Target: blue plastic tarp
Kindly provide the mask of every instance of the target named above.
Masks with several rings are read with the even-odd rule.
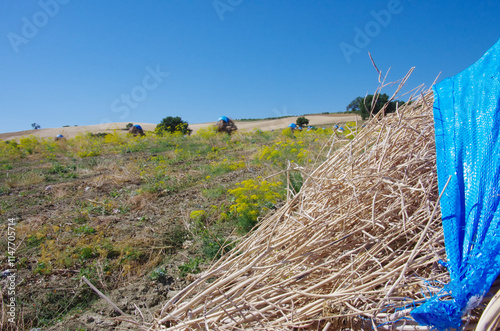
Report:
[[[413,318],[422,325],[430,325],[440,330],[460,327],[462,315],[479,304],[500,272],[500,140],[500,39],[481,59],[460,74],[442,81],[434,87],[434,112],[438,181],[440,193],[450,177],[450,181],[440,201],[447,259],[447,265],[451,280],[438,295],[433,297],[412,312]]]

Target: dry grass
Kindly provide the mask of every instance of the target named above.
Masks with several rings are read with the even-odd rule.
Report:
[[[57,186],[53,187],[54,197],[57,199],[62,199],[70,195],[71,193],[66,186],[59,185],[55,185]]]
[[[433,96],[430,90],[411,103],[399,108],[396,113],[383,117],[381,113],[369,122],[351,143],[334,154],[308,177],[300,192],[280,210],[264,219],[256,230],[216,263],[196,281],[179,293],[165,304],[153,328],[190,329],[245,329],[342,328],[363,329],[378,326],[382,329],[404,324],[415,325],[409,316],[412,307],[439,290],[438,283],[448,282],[448,272],[437,262],[445,259],[444,241],[439,210],[433,118],[432,112]]]
[[[45,177],[42,172],[33,170],[25,172],[11,175],[7,173],[7,177],[5,181],[5,185],[9,188],[27,187],[28,186],[39,184],[45,181]]]
[[[149,210],[154,208],[153,203],[157,198],[158,200],[159,195],[158,193],[144,192],[133,196],[127,200],[127,202],[131,207],[133,209],[146,210],[150,209]]]
[[[97,172],[105,173],[92,178],[90,182],[91,185],[95,187],[101,187],[111,185],[121,185],[121,184],[133,181],[140,181],[140,169],[136,161],[129,161],[123,164],[111,163],[100,163],[94,170]]]
[[[1,314],[0,329],[4,331],[29,330],[31,325],[27,325],[23,318],[23,314],[22,309],[17,305],[19,304],[17,301],[15,308],[8,306],[10,302],[10,298],[7,294],[0,290],[0,300],[1,304],[0,306]]]

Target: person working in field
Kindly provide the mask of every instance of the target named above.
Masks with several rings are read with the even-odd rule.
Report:
[[[141,126],[137,124],[136,125],[132,125],[129,129],[129,133],[133,134],[135,136],[139,135],[143,136],[144,134],[144,132]]]
[[[225,132],[229,134],[233,133],[233,132],[237,131],[237,127],[233,121],[227,117],[225,116],[223,116],[219,118],[217,122],[217,128],[218,132]]]
[[[292,133],[296,130],[300,129],[300,127],[299,127],[294,123],[289,124],[288,126],[292,132]]]

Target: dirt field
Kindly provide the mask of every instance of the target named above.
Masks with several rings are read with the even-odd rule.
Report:
[[[10,220],[15,220],[16,249],[17,305],[17,329],[4,320],[0,324],[1,331],[39,328],[46,330],[137,330],[136,326],[114,319],[118,314],[83,281],[83,276],[109,297],[125,313],[136,317],[140,310],[143,315],[138,321],[149,323],[166,302],[195,279],[195,275],[201,272],[255,225],[258,218],[279,207],[287,197],[287,192],[298,192],[306,174],[313,170],[327,155],[323,147],[335,136],[335,148],[346,142],[358,129],[335,132],[331,126],[356,120],[356,116],[334,115],[306,115],[319,130],[281,131],[297,117],[276,120],[240,121],[236,123],[245,134],[221,135],[209,130],[189,137],[180,135],[160,136],[149,134],[141,138],[113,132],[105,137],[86,135],[80,138],[57,141],[50,139],[60,133],[71,139],[81,132],[95,133],[124,128],[127,123],[34,130],[1,134],[0,165],[0,232],[7,233]],[[5,254],[8,250],[8,237],[0,237],[0,273],[12,269]],[[9,300],[6,277],[0,278],[0,303]],[[22,143],[15,143],[17,139],[31,134],[49,139],[28,139]],[[301,168],[287,176],[284,171],[291,163]],[[146,131],[153,131],[156,125],[140,123]],[[190,125],[194,131],[211,123]],[[0,309],[4,317],[8,307],[4,304]],[[251,197],[252,204],[244,203],[244,197]]]
[[[94,125],[72,127],[52,128],[5,133],[0,133],[0,140],[15,140],[25,136],[33,135],[44,138],[51,137],[61,134],[67,138],[71,138],[75,136],[79,133],[88,132],[94,133],[103,132],[110,132],[117,129],[124,129],[128,122],[111,123]],[[282,129],[295,122],[298,116],[285,118],[268,120],[244,121],[234,121],[240,130],[253,130],[258,128],[264,131],[268,131],[276,129]],[[354,114],[317,114],[313,115],[306,115],[306,118],[310,120],[310,125],[318,126],[351,121],[361,120],[360,117]],[[200,128],[215,124],[215,122],[208,122],[210,123],[192,124],[188,125],[195,133]],[[157,124],[145,123],[133,123],[141,125],[145,131],[153,131]]]

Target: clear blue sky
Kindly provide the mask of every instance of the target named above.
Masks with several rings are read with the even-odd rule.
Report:
[[[167,116],[179,116],[191,123],[215,121],[221,114],[234,118],[259,118],[311,113],[344,111],[347,104],[355,97],[373,93],[377,87],[377,75],[367,55],[369,51],[382,71],[391,68],[390,80],[400,79],[412,65],[417,67],[407,86],[412,88],[422,83],[430,85],[441,71],[442,79],[458,73],[473,63],[500,38],[500,0],[463,1],[375,0],[371,1],[281,0],[98,0],[46,0],[36,1],[0,0],[0,132],[27,130],[34,121],[44,128],[96,124],[103,122],[140,122],[157,123]]]

